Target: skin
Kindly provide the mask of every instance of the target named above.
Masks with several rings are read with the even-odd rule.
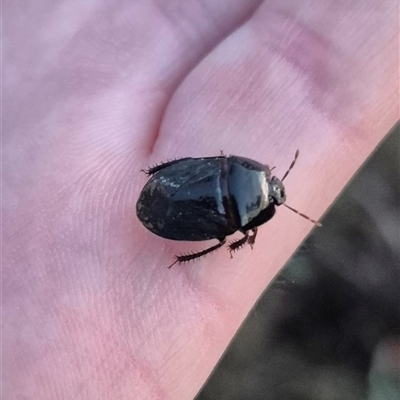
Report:
[[[282,206],[272,220],[260,228],[253,252],[248,246],[230,258],[224,248],[193,264],[168,267],[176,253],[202,249],[213,243],[171,242],[150,234],[135,217],[135,202],[147,178],[139,170],[173,157],[237,154],[276,166],[274,173],[281,178],[299,148],[300,158],[285,182],[288,204],[316,219],[321,216],[398,119],[398,16],[396,0],[312,1],[169,0],[104,2],[37,1],[4,3],[3,86],[3,164],[2,355],[3,397],[9,399],[191,399],[198,392],[258,297],[314,226]]]

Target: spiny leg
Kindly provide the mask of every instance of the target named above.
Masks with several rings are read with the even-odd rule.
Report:
[[[228,246],[228,247],[230,254],[231,259],[232,257],[232,253],[238,250],[242,247],[247,243],[249,239],[249,235],[247,231],[245,232],[244,233],[244,237],[235,241],[230,242]]]
[[[149,167],[148,169],[142,169],[140,170],[146,174],[146,175],[150,176],[166,168],[179,162],[181,162],[187,160],[191,160],[194,158],[188,157],[183,157],[185,158],[180,158],[167,161],[162,163],[158,165],[154,165],[153,167]],[[221,158],[226,158],[226,157],[221,150],[221,155],[216,157],[204,157],[204,159]]]
[[[257,237],[258,228],[254,228],[252,229],[253,235],[249,236],[248,241],[248,243],[250,246],[252,250],[255,242],[256,235]]]
[[[249,231],[244,232],[244,237],[235,241],[231,242],[228,247],[229,248],[231,259],[232,257],[232,253],[238,250],[244,246],[247,242],[253,249],[254,242],[255,244],[255,239],[257,235],[258,229],[253,227],[252,232],[254,233],[250,236],[248,232]]]
[[[145,174],[149,176],[154,174],[159,171],[165,168],[189,158],[187,156],[186,158],[182,158],[169,161],[154,166],[147,169],[142,169],[141,171],[145,173]]]
[[[196,259],[206,255],[207,254],[212,252],[223,246],[226,242],[226,237],[217,244],[207,249],[191,254],[190,254],[175,256],[175,261],[167,268],[170,268],[177,263],[181,263]]]

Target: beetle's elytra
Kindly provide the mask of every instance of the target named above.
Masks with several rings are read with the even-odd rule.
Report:
[[[164,238],[181,241],[201,241],[211,239],[217,239],[219,243],[207,249],[191,254],[175,256],[174,264],[193,260],[214,251],[225,244],[227,236],[239,231],[244,234],[243,238],[232,242],[228,246],[231,254],[246,244],[253,246],[257,233],[257,228],[272,218],[275,213],[275,207],[285,203],[286,197],[283,181],[293,167],[297,159],[299,151],[281,180],[271,174],[271,170],[268,166],[244,157],[220,155],[216,157],[194,158],[185,158],[161,164],[145,171],[150,178],[144,187],[137,202],[136,209],[138,217],[145,227],[155,234]],[[287,207],[318,225],[319,223],[287,206]]]

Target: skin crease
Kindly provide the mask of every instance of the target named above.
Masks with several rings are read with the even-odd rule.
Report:
[[[231,259],[225,248],[191,264],[166,269],[175,253],[206,248],[210,243],[171,242],[150,234],[135,217],[135,203],[147,178],[139,170],[173,157],[237,154],[276,166],[274,173],[281,178],[299,148],[300,158],[285,182],[289,205],[319,219],[358,169],[398,119],[398,17],[396,0],[316,1],[281,1],[145,0],[112,2],[34,1],[27,3],[13,2],[4,3],[3,88],[3,172],[2,347],[3,399],[191,399],[197,394],[258,297],[314,226],[281,206],[274,219],[260,228],[253,252],[247,246]]]

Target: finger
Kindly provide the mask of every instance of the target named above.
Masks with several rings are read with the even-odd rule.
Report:
[[[198,65],[176,92],[168,107],[154,150],[155,154],[181,156],[218,154],[221,148],[225,154],[239,154],[277,165],[280,171],[285,172],[297,148],[301,150],[298,163],[285,182],[289,192],[290,204],[316,219],[323,213],[398,118],[397,86],[392,83],[397,81],[396,46],[397,24],[394,18],[394,2],[380,2],[380,20],[375,13],[375,2],[370,1],[366,9],[366,2],[343,3],[329,19],[327,9],[308,18],[308,8],[314,7],[316,3],[301,4],[300,10],[275,10],[270,2],[265,2],[251,20],[224,41]],[[212,260],[200,260],[195,267],[172,271],[180,278],[193,282],[211,300],[203,302],[205,324],[199,323],[198,335],[186,352],[206,354],[198,368],[186,365],[193,382],[200,377],[206,365],[211,371],[228,342],[260,294],[298,246],[312,226],[289,211],[279,209],[275,218],[259,229],[258,243],[265,243],[249,256],[248,251],[239,252],[232,261],[221,252],[214,255]],[[214,328],[212,343],[199,333]],[[175,254],[177,247],[172,243],[170,253]],[[211,265],[216,268],[203,268]]]
[[[115,3],[75,3],[63,8],[61,2],[41,12],[40,1],[30,2],[24,12],[20,12],[18,3],[8,3],[5,12],[11,17],[16,13],[20,16],[7,25],[6,43],[13,44],[6,47],[9,75],[11,79],[5,79],[4,88],[14,100],[5,104],[5,114],[9,130],[16,129],[23,124],[30,124],[30,137],[36,137],[34,123],[51,116],[53,125],[67,126],[69,134],[103,137],[105,141],[114,138],[111,144],[118,145],[115,133],[123,130],[130,138],[133,132],[145,139],[156,132],[165,106],[173,90],[200,59],[206,55],[217,43],[252,13],[261,0],[225,0],[216,2],[209,0],[152,1],[140,0],[134,2],[126,0]],[[62,113],[55,113],[61,101],[68,100],[68,108]],[[91,116],[92,126],[81,127],[80,120]],[[49,131],[41,129],[41,138]]]

